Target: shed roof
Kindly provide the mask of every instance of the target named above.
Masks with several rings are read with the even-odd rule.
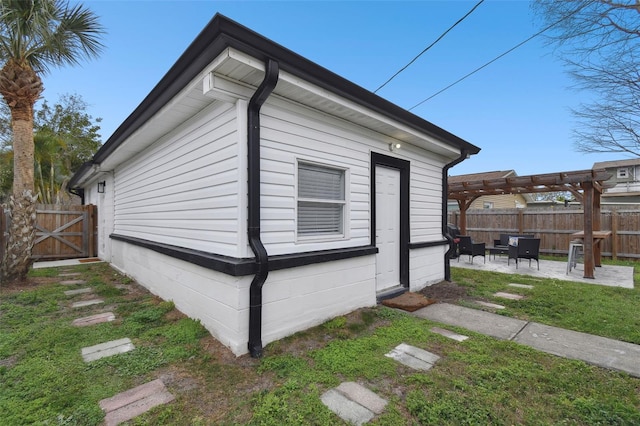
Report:
[[[504,178],[512,176],[517,176],[514,170],[509,170],[505,171],[495,171],[475,173],[469,174],[449,176],[448,181],[449,184],[474,181],[482,181],[492,179],[497,179]]]
[[[74,187],[92,166],[101,164],[128,139],[147,124],[155,116],[210,66],[212,62],[230,48],[264,63],[268,58],[278,62],[281,71],[353,103],[413,130],[432,137],[440,142],[468,155],[478,154],[480,148],[412,113],[351,82],[220,14],[216,14],[213,18],[142,102],[125,120],[97,152],[90,163],[85,165],[71,178],[70,187]],[[200,96],[203,91],[200,85]]]

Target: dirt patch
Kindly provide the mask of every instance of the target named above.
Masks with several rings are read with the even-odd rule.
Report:
[[[17,362],[18,358],[16,355],[13,355],[9,357],[4,359],[0,359],[0,367],[10,368],[14,366]]]
[[[396,297],[389,299],[383,301],[382,304],[388,307],[400,309],[410,312],[413,312],[419,309],[427,306],[431,304],[436,303],[436,299],[431,299],[419,293],[414,293],[408,292]]]
[[[51,277],[29,277],[24,281],[19,282],[3,283],[0,286],[0,290],[2,293],[9,294],[23,291],[28,290],[32,290],[37,287],[43,285],[59,282],[59,278]]]
[[[459,285],[453,282],[443,281],[442,282],[426,287],[419,293],[430,299],[433,299],[440,303],[456,303],[462,300],[472,300],[473,298],[468,295],[467,288]]]

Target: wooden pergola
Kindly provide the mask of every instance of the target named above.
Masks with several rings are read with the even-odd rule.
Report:
[[[584,217],[584,278],[594,278],[594,266],[600,266],[601,254],[599,245],[594,243],[594,231],[600,231],[601,223],[601,208],[600,201],[602,190],[607,186],[603,183],[613,176],[604,169],[594,170],[589,169],[577,171],[564,172],[525,176],[518,176],[452,183],[448,185],[448,199],[455,199],[458,203],[460,211],[460,231],[464,236],[466,232],[466,212],[473,201],[482,196],[495,195],[536,193],[569,191],[583,205]]]

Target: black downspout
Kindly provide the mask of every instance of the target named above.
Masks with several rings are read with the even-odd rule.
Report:
[[[444,237],[448,240],[449,248],[445,254],[444,262],[445,272],[445,280],[451,282],[450,257],[454,251],[454,243],[452,238],[448,233],[447,229],[448,207],[448,173],[449,169],[466,159],[468,155],[468,151],[464,148],[461,153],[460,157],[445,165],[442,172],[443,191],[442,212],[442,232]]]
[[[85,203],[85,199],[84,188],[79,188],[75,187],[77,188],[68,188],[67,191],[68,192],[73,195],[79,196],[81,199],[81,205],[84,205]]]
[[[277,62],[269,59],[266,65],[266,71],[264,79],[250,100],[248,106],[248,237],[250,246],[255,256],[257,271],[250,285],[249,332],[248,349],[253,358],[261,358],[263,349],[261,336],[262,326],[262,288],[267,278],[268,272],[268,254],[261,240],[260,222],[261,218],[260,209],[260,161],[261,157],[260,150],[260,109],[275,87],[278,81],[279,67]]]

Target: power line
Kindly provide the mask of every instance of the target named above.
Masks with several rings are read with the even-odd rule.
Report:
[[[461,18],[451,26],[443,33],[433,42],[415,57],[407,64],[398,71],[391,77],[375,90],[373,93],[376,93],[390,82],[397,76],[406,69],[412,64],[422,55],[426,52],[443,38],[450,31],[459,24],[479,7],[485,0],[481,0]]]
[[[518,44],[499,55],[490,61],[479,67],[442,89],[408,109],[408,112],[412,110],[459,83],[474,74],[513,51],[526,43],[536,37],[568,18],[577,12],[579,9],[551,24]]]

